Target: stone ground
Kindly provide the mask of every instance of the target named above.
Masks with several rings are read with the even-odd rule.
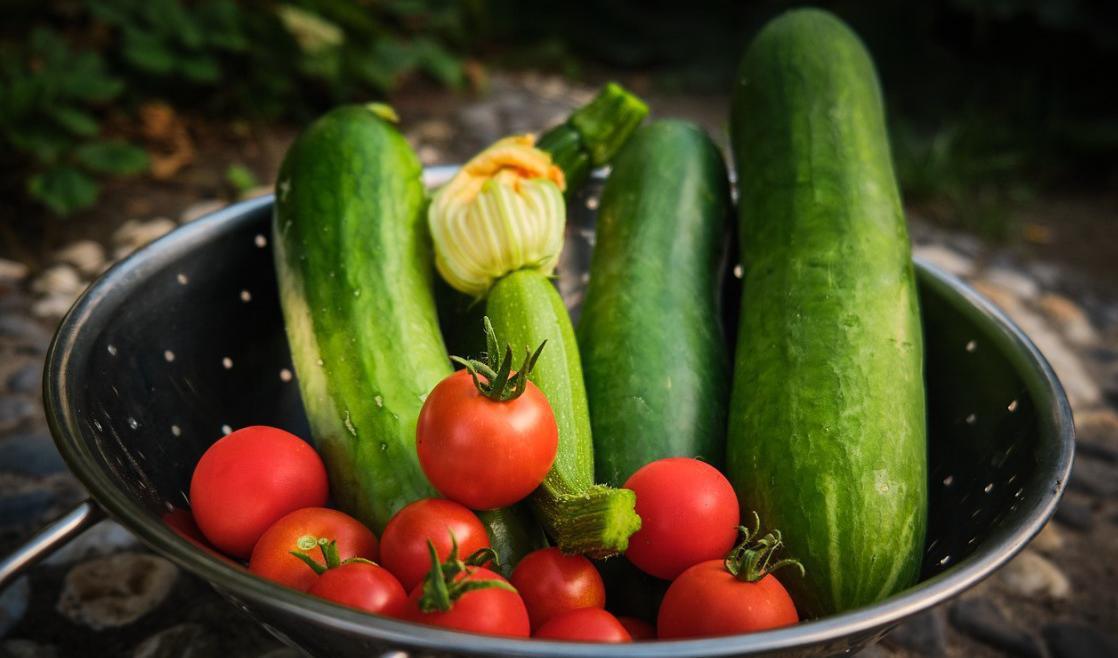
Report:
[[[1014,318],[1052,362],[1071,398],[1080,435],[1073,478],[1054,520],[1026,550],[999,573],[960,598],[898,627],[879,645],[862,653],[867,656],[1118,656],[1118,566],[1118,504],[1118,284],[1082,262],[1048,261],[1036,250],[990,246],[970,236],[940,229],[920,219],[919,209],[910,209],[917,254],[968,280]],[[124,528],[106,520],[0,594],[0,656],[132,655],[138,657],[266,656],[273,658],[296,656],[213,593],[205,584],[143,548]],[[41,411],[41,365],[53,326],[88,282],[115,260],[179,225],[225,205],[222,199],[200,199],[196,188],[179,189],[162,217],[124,190],[104,200],[121,218],[85,239],[70,239],[47,258],[28,258],[35,265],[0,259],[0,552],[6,552],[86,495],[54,449]],[[449,95],[404,97],[394,100],[424,163],[455,162],[507,132],[533,130],[559,119],[591,92],[550,76],[497,76],[487,97],[471,102]],[[658,114],[690,117],[723,136],[725,99],[651,96]],[[253,144],[255,170],[262,181],[272,179],[291,132],[280,131]]]

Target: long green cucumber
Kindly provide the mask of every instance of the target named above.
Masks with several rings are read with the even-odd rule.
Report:
[[[552,281],[536,270],[518,270],[499,279],[490,290],[486,310],[500,340],[518,349],[548,341],[529,378],[546,396],[553,409],[559,432],[559,446],[553,467],[531,500],[541,522],[560,548],[566,551],[602,556],[624,551],[628,544],[628,537],[639,528],[640,521],[634,510],[635,497],[632,491],[594,484],[593,447],[579,352],[567,310]]]
[[[910,585],[919,574],[926,523],[926,451],[922,337],[909,243],[886,134],[881,95],[872,61],[857,37],[841,21],[820,10],[795,10],[776,19],[761,31],[744,56],[732,102],[731,134],[737,167],[744,282],[727,446],[728,471],[745,510],[756,509],[767,526],[782,529],[789,555],[803,561],[806,577],[787,569],[780,574],[804,616],[819,616],[873,603]]]
[[[700,457],[719,467],[723,463],[730,366],[717,302],[731,207],[726,166],[717,148],[700,128],[683,121],[656,121],[638,130],[616,158],[601,198],[589,284],[578,329],[594,440],[597,479],[619,487],[638,468],[654,460],[675,456]]]
[[[285,323],[304,405],[316,444],[329,470],[332,495],[339,506],[379,533],[396,510],[417,499],[437,495],[420,469],[414,446],[417,417],[428,391],[453,371],[436,321],[431,248],[425,220],[426,198],[419,161],[399,131],[372,106],[345,106],[330,112],[309,126],[291,147],[279,172],[273,225],[276,263]],[[498,511],[485,514],[499,554],[512,558],[538,545],[539,532],[514,511]]]

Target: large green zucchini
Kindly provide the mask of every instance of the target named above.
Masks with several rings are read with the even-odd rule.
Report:
[[[857,37],[841,21],[820,10],[793,10],[774,20],[758,35],[744,56],[733,98],[731,128],[737,170],[744,282],[727,445],[728,471],[745,509],[758,509],[765,524],[783,531],[789,554],[804,562],[806,577],[787,569],[779,575],[790,588],[803,615],[820,616],[875,602],[910,585],[919,574],[926,523],[926,452],[922,338],[909,242],[887,140],[881,96],[872,61]]]
[[[718,149],[698,126],[682,121],[656,121],[638,130],[615,159],[600,202],[589,284],[578,329],[594,441],[596,474],[600,482],[620,487],[634,471],[653,460],[675,456],[700,457],[715,465],[722,466],[729,385],[729,361],[717,301],[731,206],[726,168]]]
[[[416,422],[426,394],[452,370],[437,322],[433,285],[432,254],[425,213],[427,204],[421,164],[400,132],[373,106],[352,106],[335,109],[309,126],[291,146],[278,175],[273,227],[276,265],[287,334],[311,431],[330,474],[332,495],[339,506],[379,533],[396,510],[419,498],[437,495],[420,469],[415,449]],[[543,535],[525,514],[499,510],[483,514],[500,555],[507,561],[537,545]]]

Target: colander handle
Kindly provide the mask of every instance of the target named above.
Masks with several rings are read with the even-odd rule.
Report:
[[[58,519],[43,528],[14,552],[0,560],[0,592],[24,571],[48,556],[106,516],[103,511],[92,499],[87,499]]]

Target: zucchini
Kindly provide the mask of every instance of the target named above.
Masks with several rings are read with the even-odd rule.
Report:
[[[414,446],[416,421],[426,393],[452,370],[438,328],[433,297],[430,246],[422,218],[426,205],[421,165],[407,142],[391,123],[366,106],[344,106],[327,113],[306,129],[290,148],[279,171],[273,224],[276,264],[286,329],[304,405],[316,444],[329,470],[333,497],[339,506],[379,533],[396,510],[421,497],[436,495],[419,467]]]
[[[559,443],[555,464],[530,501],[538,519],[561,550],[603,557],[626,550],[629,536],[640,527],[633,492],[594,484],[593,449],[579,354],[568,312],[550,278],[559,259],[566,217],[563,193],[568,181],[584,180],[591,167],[613,156],[648,111],[644,104],[615,85],[609,85],[598,97],[549,134],[550,150],[537,148],[531,136],[513,136],[500,140],[471,159],[450,182],[436,193],[428,213],[439,273],[455,289],[478,298],[487,298],[486,311],[498,335],[515,348],[549,342],[529,377],[548,398],[558,423]]]
[[[273,227],[276,266],[285,325],[302,397],[316,445],[329,471],[332,495],[338,506],[379,533],[397,510],[416,499],[437,495],[420,469],[414,445],[417,417],[427,393],[452,370],[436,319],[430,239],[425,224],[426,195],[418,159],[399,131],[387,119],[382,106],[343,106],[321,117],[303,132],[288,151],[278,177]],[[500,510],[484,514],[496,550],[506,564],[541,544],[539,527],[517,510]]]
[[[724,453],[726,410],[729,393],[729,359],[717,306],[731,204],[726,167],[718,149],[699,127],[683,121],[657,121],[638,130],[616,159],[601,198],[589,282],[578,329],[594,441],[596,473],[600,482],[620,487],[634,471],[654,460],[676,456],[699,457],[720,468]]]
[[[639,518],[634,511],[635,496],[630,490],[609,488],[594,483],[594,453],[579,351],[566,307],[551,280],[536,270],[519,270],[497,280],[489,294],[485,308],[497,334],[511,345],[537,345],[548,341],[528,378],[546,395],[553,411],[559,431],[559,446],[554,464],[541,486],[531,497],[531,502],[542,524],[560,548],[569,553],[585,553],[603,557],[627,549],[629,536],[639,528]]]
[[[806,577],[781,575],[803,615],[822,616],[873,603],[911,585],[919,574],[926,523],[927,479],[922,336],[909,242],[887,141],[881,96],[872,60],[855,34],[834,16],[819,10],[792,10],[763,28],[744,56],[732,102],[731,134],[737,171],[744,282],[727,445],[728,473],[746,509],[757,509],[768,527],[781,528],[790,554],[806,566]]]

